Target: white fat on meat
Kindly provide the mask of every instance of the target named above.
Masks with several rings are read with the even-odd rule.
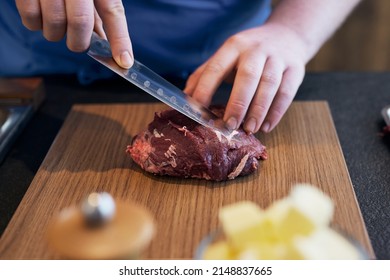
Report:
[[[164,154],[167,159],[169,159],[169,165],[170,163],[172,167],[176,167],[177,165],[175,156],[177,155],[175,150],[176,148],[175,146],[171,144],[168,149]]]
[[[201,174],[203,175],[193,175],[193,179],[194,178],[202,179],[211,180],[211,178],[208,174],[204,172],[204,173]]]
[[[164,136],[164,134],[163,133],[159,133],[156,128],[155,130],[154,128],[153,133],[153,134],[156,138],[160,138]]]
[[[187,127],[185,126],[181,127],[183,128],[178,128],[179,131],[183,131],[184,132],[184,136],[186,136],[188,131]]]
[[[241,160],[239,164],[236,167],[228,176],[229,179],[233,179],[240,175],[240,174],[245,166],[246,163],[249,157],[249,154],[246,154]]]

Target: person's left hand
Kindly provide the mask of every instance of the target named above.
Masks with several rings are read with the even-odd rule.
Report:
[[[234,77],[234,82],[231,94],[225,111],[224,120],[230,129],[237,129],[244,120],[243,128],[248,133],[256,133],[260,128],[264,132],[269,132],[277,125],[291,103],[304,77],[304,69],[308,58],[305,52],[305,44],[298,34],[287,27],[273,23],[269,23],[259,27],[241,32],[229,38],[213,56],[196,70],[188,79],[184,92],[190,95],[208,107],[212,97],[222,81]]]

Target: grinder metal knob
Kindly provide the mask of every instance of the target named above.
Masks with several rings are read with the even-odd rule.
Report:
[[[87,224],[92,227],[100,226],[112,220],[113,216],[114,218],[116,208],[114,199],[112,197],[109,193],[104,192],[102,193],[92,193],[86,198],[82,204],[81,209],[83,215]]]

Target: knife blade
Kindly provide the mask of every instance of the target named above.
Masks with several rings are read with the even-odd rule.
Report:
[[[121,68],[113,59],[110,45],[108,41],[99,37],[96,33],[93,33],[91,40],[90,48],[87,53],[88,55],[108,68],[117,74],[159,100],[202,125],[210,128],[217,132],[219,132],[228,138],[233,132],[226,127],[222,119],[217,116],[210,110],[186,94],[178,88],[135,59],[133,66],[129,69]]]
[[[386,125],[390,126],[390,105],[389,105],[385,107],[381,110],[381,112],[383,117],[386,123]]]

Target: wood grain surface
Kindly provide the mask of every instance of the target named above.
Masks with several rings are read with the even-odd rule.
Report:
[[[204,236],[218,227],[217,214],[220,206],[243,200],[251,200],[256,202],[262,207],[266,207],[275,200],[287,195],[293,184],[303,182],[314,184],[333,198],[336,206],[333,224],[354,238],[363,245],[372,258],[374,255],[351,183],[327,103],[323,102],[294,102],[278,127],[268,135],[258,134],[259,139],[267,146],[269,159],[260,163],[260,170],[251,175],[230,181],[217,183],[194,179],[184,179],[156,176],[143,172],[125,152],[126,146],[130,143],[133,136],[142,129],[152,120],[154,112],[167,107],[161,104],[75,105],[70,113],[1,239],[0,250],[0,259],[55,259],[62,258],[47,247],[46,232],[49,220],[62,209],[79,203],[90,193],[96,191],[107,191],[117,199],[140,204],[149,209],[157,220],[157,234],[141,258],[152,259],[191,259],[200,241]]]

